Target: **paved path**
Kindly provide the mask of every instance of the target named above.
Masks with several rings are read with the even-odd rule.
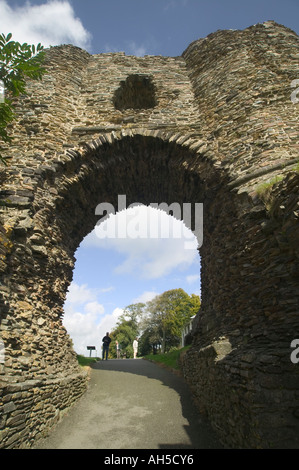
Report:
[[[221,448],[214,434],[209,427],[195,410],[189,390],[183,379],[168,370],[148,361],[140,359],[115,360],[97,362],[92,369],[88,388],[85,394],[70,410],[55,427],[48,438],[41,440],[34,449],[196,449]]]

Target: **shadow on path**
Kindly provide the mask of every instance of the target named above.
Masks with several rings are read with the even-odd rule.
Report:
[[[102,369],[140,375],[150,379],[159,380],[163,386],[173,389],[180,396],[181,412],[187,423],[183,425],[186,433],[190,441],[190,445],[180,442],[169,444],[159,444],[160,449],[166,448],[170,449],[181,448],[197,449],[210,448],[222,448],[215,433],[212,429],[208,422],[198,411],[195,407],[190,390],[183,378],[167,369],[149,361],[140,359],[123,359],[117,360],[100,361],[93,365],[93,369],[102,370]],[[172,408],[172,403],[168,403],[169,410]],[[169,435],[173,432],[169,427]]]
[[[194,406],[191,393],[183,378],[158,365],[142,359],[115,359],[93,363],[88,389],[81,399],[69,411],[46,439],[40,440],[34,448],[41,449],[84,449],[88,448],[105,449],[218,449],[222,448],[209,424],[199,413]]]

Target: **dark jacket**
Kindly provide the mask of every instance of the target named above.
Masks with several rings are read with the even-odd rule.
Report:
[[[111,340],[112,339],[108,336],[104,336],[102,340],[103,344],[103,346],[109,347]]]

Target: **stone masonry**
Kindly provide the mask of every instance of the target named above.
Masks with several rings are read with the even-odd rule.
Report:
[[[195,406],[207,416],[225,446],[250,448],[299,447],[299,364],[291,361],[291,343],[299,334],[299,234],[298,229],[299,207],[299,105],[291,102],[291,82],[299,77],[299,38],[294,32],[272,21],[242,30],[218,31],[191,44],[180,57],[145,56],[141,58],[118,53],[92,55],[71,45],[50,48],[46,55],[47,73],[41,82],[27,82],[28,94],[16,100],[16,118],[10,130],[14,142],[9,146],[2,145],[1,153],[9,157],[9,166],[1,168],[0,281],[0,343],[4,348],[0,360],[0,448],[30,448],[37,438],[45,435],[86,388],[87,378],[77,364],[71,340],[62,324],[63,306],[74,266],[76,248],[98,221],[94,208],[101,202],[110,202],[117,208],[117,195],[126,194],[128,202],[204,203],[204,235],[200,253],[202,260],[202,307],[196,318],[192,344],[182,361],[184,375],[192,390]]]

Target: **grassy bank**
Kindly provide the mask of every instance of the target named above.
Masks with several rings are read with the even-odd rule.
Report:
[[[191,346],[186,346],[186,347],[179,349],[174,350],[168,353],[162,354],[152,354],[144,356],[145,359],[159,363],[176,370],[180,370],[180,364],[179,359],[181,354],[189,348]]]
[[[77,355],[77,359],[80,366],[82,366],[82,367],[91,365],[91,364],[96,362],[100,359],[99,358],[91,357],[86,357],[81,355]]]

